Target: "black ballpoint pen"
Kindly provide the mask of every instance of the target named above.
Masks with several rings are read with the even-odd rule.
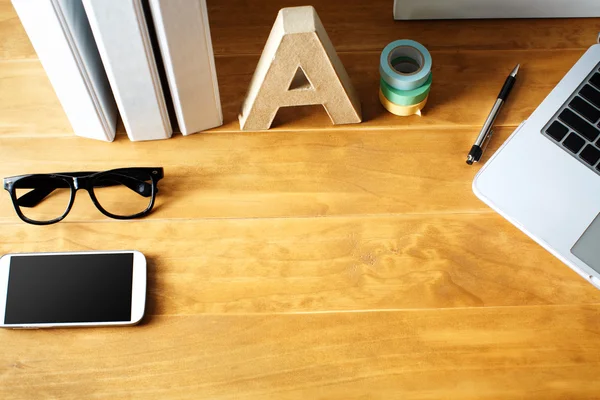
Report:
[[[517,64],[506,80],[491,111],[490,112],[479,134],[467,157],[467,164],[471,165],[475,162],[479,162],[480,159],[493,133],[493,124],[502,106],[506,100],[516,80],[516,76],[519,70],[520,64]]]

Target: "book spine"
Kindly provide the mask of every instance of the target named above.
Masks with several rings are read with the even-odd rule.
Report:
[[[82,0],[105,68],[126,130],[130,140],[135,141],[165,139],[171,137],[172,130],[161,85],[141,2],[141,0]]]
[[[185,135],[219,126],[223,121],[218,88],[217,78],[205,0],[149,0],[150,8],[167,77],[177,119],[180,130]]]

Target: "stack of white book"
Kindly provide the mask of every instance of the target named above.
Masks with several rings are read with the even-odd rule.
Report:
[[[186,135],[222,125],[222,114],[205,0],[50,0],[41,2],[32,0],[11,0],[76,134],[85,137],[108,141],[114,141],[118,109],[129,138],[134,141],[165,139],[171,137],[173,130],[169,116],[169,109],[173,109],[180,131]]]

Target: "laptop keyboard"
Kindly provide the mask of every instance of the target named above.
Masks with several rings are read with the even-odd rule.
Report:
[[[600,63],[565,103],[554,117],[548,123],[542,132],[577,159],[600,176]]]

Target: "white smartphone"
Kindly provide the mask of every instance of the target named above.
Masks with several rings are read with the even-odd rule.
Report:
[[[146,259],[143,254],[137,251],[34,253],[9,254],[0,258],[0,327],[26,329],[70,327],[87,327],[133,325],[138,323],[143,317],[145,308],[147,273]]]

